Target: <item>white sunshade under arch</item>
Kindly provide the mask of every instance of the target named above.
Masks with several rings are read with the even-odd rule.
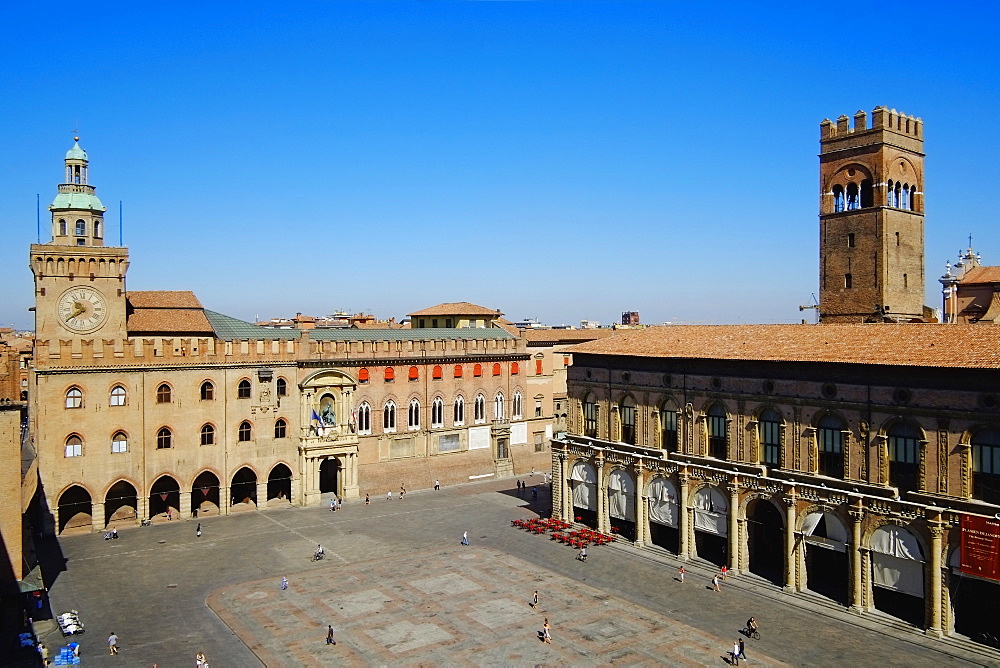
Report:
[[[713,487],[704,487],[696,492],[693,500],[695,529],[703,532],[724,536],[728,536],[728,516],[729,508],[728,503],[723,494],[717,489]]]
[[[618,469],[610,474],[608,486],[609,511],[610,517],[634,522],[636,518],[635,511],[635,483],[630,473],[624,470]]]
[[[597,510],[597,502],[596,470],[589,462],[579,461],[574,464],[570,478],[572,493],[573,506],[588,510]]]
[[[924,597],[923,554],[916,536],[906,528],[898,525],[883,525],[873,533],[870,542],[872,566],[873,585],[884,588],[919,597]]]
[[[847,529],[839,517],[834,514],[816,511],[809,514],[803,520],[802,532],[808,544],[843,552],[847,552],[848,534]]]
[[[678,497],[676,489],[672,481],[659,477],[651,482],[648,488],[649,506],[649,521],[655,523],[676,528],[678,524]]]

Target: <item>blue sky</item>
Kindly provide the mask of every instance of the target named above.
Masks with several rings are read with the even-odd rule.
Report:
[[[4,52],[0,81],[5,161],[1,164],[0,259],[0,324],[31,328],[32,291],[27,246],[35,240],[35,194],[41,194],[43,242],[48,240],[48,212],[75,126],[91,159],[91,179],[108,210],[109,236],[117,241],[117,202],[124,201],[124,242],[130,249],[129,290],[192,289],[206,307],[244,318],[351,310],[395,317],[445,301],[470,301],[553,324],[616,320],[624,310],[638,310],[644,322],[796,322],[817,287],[818,124],[822,119],[886,104],[925,121],[927,304],[940,304],[938,277],[971,233],[985,263],[1000,264],[1000,232],[994,210],[1000,195],[999,9],[991,3],[890,3],[864,10],[827,3],[665,2],[419,2],[173,3],[3,3]]]

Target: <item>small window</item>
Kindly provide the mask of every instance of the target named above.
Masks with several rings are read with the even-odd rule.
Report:
[[[214,445],[215,441],[215,428],[209,424],[205,424],[201,429],[200,436],[201,434],[201,446],[207,446]]]
[[[848,233],[847,238],[847,245],[850,249],[855,247],[855,233]]]
[[[67,438],[65,445],[65,457],[77,457],[82,456],[82,441],[80,437],[76,435],[72,435]]]
[[[463,369],[461,365],[455,365],[454,370],[454,377],[457,378],[461,378],[463,375]]]
[[[250,381],[246,379],[242,379],[238,384],[237,397],[239,399],[251,399],[251,391],[252,387]]]
[[[359,434],[371,434],[371,408],[369,402],[363,402],[359,407],[357,413],[357,426]]]
[[[502,372],[500,363],[494,363],[493,367],[492,368],[492,375],[495,376],[500,376]]]
[[[845,289],[851,289],[853,281],[852,280],[852,274],[848,273],[844,275],[844,285]]]
[[[101,220],[94,220],[94,235],[97,239],[102,237],[101,228]]]
[[[66,392],[65,399],[65,408],[70,409],[81,408],[83,404],[83,391],[76,387],[72,387]]]
[[[570,357],[568,356],[564,356],[563,361],[563,363],[564,367],[568,367],[570,364]]]
[[[495,397],[494,415],[496,420],[505,420],[505,399],[503,393],[498,393]]]
[[[481,377],[483,373],[482,365],[477,363],[474,367],[474,377]]]
[[[519,365],[517,362],[513,362],[512,361],[510,374],[513,376],[519,374]]]
[[[286,438],[287,424],[284,419],[279,419],[275,422],[274,429],[274,438],[277,439]]]
[[[75,236],[86,236],[86,223],[83,219],[78,219],[75,224]]]
[[[536,400],[535,403],[535,412],[534,410],[535,417],[542,417],[542,400]]]
[[[474,409],[474,418],[476,423],[479,424],[485,422],[485,396],[479,393],[475,398]]]
[[[512,405],[512,417],[515,419],[521,419],[523,407],[522,406],[523,402],[522,397],[520,391],[516,391],[513,396]]]
[[[383,431],[387,433],[393,433],[396,429],[396,407],[394,402],[390,401],[385,404],[383,411]]]
[[[128,451],[128,440],[126,434],[120,431],[115,433],[112,439],[111,448],[111,453],[124,453]]]
[[[287,396],[287,383],[286,379],[282,378],[278,378],[276,382],[276,393],[278,397],[283,397]]]
[[[541,359],[536,359],[535,363],[536,371],[535,370],[536,375],[542,375],[543,373],[543,360]]]
[[[419,372],[418,367],[414,366],[410,366],[408,372],[408,380],[419,380]]]
[[[842,212],[845,208],[845,196],[843,187],[839,185],[835,185],[832,190],[834,201],[834,212]]]
[[[393,367],[387,367],[384,372],[384,382],[394,382],[394,371]]]
[[[895,236],[895,244],[897,247],[900,246],[900,233],[896,231]]]
[[[165,383],[158,386],[156,396],[156,401],[158,404],[171,403],[172,399],[172,391],[169,385]]]
[[[432,328],[438,328],[438,319],[434,318],[433,320],[432,318]]]
[[[416,399],[412,399],[409,404],[408,413],[408,430],[416,430],[420,428],[420,402]]]
[[[244,421],[239,425],[238,432],[238,442],[247,442],[251,440],[252,436],[252,427],[248,421]]]
[[[367,368],[360,368],[358,375],[358,379],[360,384],[364,384],[368,383],[370,378],[369,371]]]
[[[441,366],[433,366],[432,377],[433,379],[438,380],[442,379],[443,375],[443,371]]]
[[[453,418],[453,426],[464,426],[464,399],[462,396],[458,396],[455,401],[454,405]]]
[[[168,449],[172,448],[172,433],[169,428],[163,427],[157,432],[157,449]]]
[[[59,235],[64,236],[67,234],[67,223],[65,219],[59,219]]]
[[[200,396],[201,400],[205,401],[209,401],[214,400],[214,387],[213,383],[209,381],[206,381],[202,383],[200,390]]]
[[[124,406],[126,403],[127,394],[125,388],[119,385],[117,385],[111,389],[109,404],[111,406]]]
[[[443,417],[443,402],[440,397],[436,397],[432,403],[431,422],[431,427],[442,427],[444,422]]]

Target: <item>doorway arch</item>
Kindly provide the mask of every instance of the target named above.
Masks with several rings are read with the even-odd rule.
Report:
[[[759,498],[750,502],[747,508],[749,570],[779,586],[783,584],[784,576],[784,545],[783,516],[771,501]]]
[[[695,540],[696,555],[718,566],[728,565],[728,547],[727,542],[729,505],[725,497],[717,488],[706,486],[698,490],[693,497]]]
[[[88,527],[92,526],[92,499],[90,493],[80,485],[73,485],[60,494],[58,503],[59,525],[59,532],[69,529]]]
[[[636,492],[634,479],[629,472],[623,469],[617,469],[610,474],[608,482],[608,505],[612,528],[612,531],[629,540],[636,541],[636,521],[635,506]]]
[[[220,480],[212,471],[203,471],[197,476],[192,485],[191,496],[192,514],[199,517],[205,515],[220,515]]]
[[[848,604],[848,586],[850,581],[848,549],[848,534],[846,526],[837,515],[826,512],[811,512],[803,520],[802,533],[804,537],[806,578],[806,586],[810,590],[844,605]]]
[[[950,598],[954,617],[954,628],[956,633],[969,637],[972,641],[996,648],[1000,647],[1000,615],[996,615],[996,603],[1000,596],[1000,583],[964,573],[960,570],[960,548],[954,548],[948,563],[950,572],[951,592]]]
[[[341,495],[341,491],[339,487],[341,468],[340,460],[336,457],[327,457],[321,462],[319,470],[319,485],[320,493],[333,493],[339,496]]]
[[[248,467],[241,467],[233,476],[230,489],[230,500],[231,506],[238,510],[240,506],[245,509],[255,509],[257,505],[257,476],[255,472]]]
[[[292,473],[288,466],[282,463],[277,463],[271,470],[268,475],[267,490],[267,500],[269,501],[273,499],[283,501],[290,502],[291,498],[291,493]]]
[[[916,535],[903,526],[888,524],[875,529],[869,540],[871,553],[872,599],[876,609],[923,628],[925,621],[924,576],[924,553]]]
[[[179,516],[180,496],[180,488],[178,483],[175,479],[168,475],[164,475],[157,479],[150,488],[149,503],[149,518],[164,514],[170,509]]]
[[[138,501],[136,488],[126,480],[119,480],[110,487],[105,497],[105,527],[117,522],[136,522]]]
[[[573,519],[597,530],[597,498],[596,469],[587,461],[576,461],[573,466],[569,483],[571,494]]]
[[[679,552],[678,511],[678,496],[673,482],[665,478],[658,477],[650,482],[647,491],[649,507],[648,511],[650,538],[652,543],[676,554]]]

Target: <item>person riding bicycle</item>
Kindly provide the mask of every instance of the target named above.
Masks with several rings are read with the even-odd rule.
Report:
[[[325,555],[324,549],[322,545],[318,545],[315,554],[315,559],[318,560],[323,559]]]
[[[754,617],[750,617],[747,621],[747,636],[751,635],[758,630],[758,625]]]

